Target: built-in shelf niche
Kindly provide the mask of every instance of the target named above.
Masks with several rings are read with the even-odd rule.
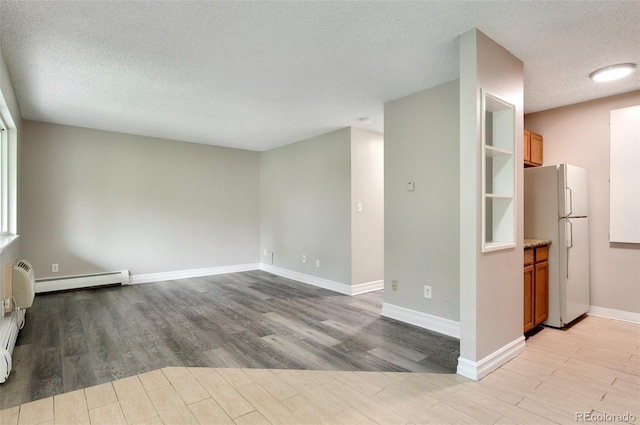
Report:
[[[516,169],[515,154],[515,107],[482,89],[482,150],[483,158],[482,162],[483,220],[483,238],[482,251],[486,252],[515,247],[516,220],[515,201],[515,173]]]

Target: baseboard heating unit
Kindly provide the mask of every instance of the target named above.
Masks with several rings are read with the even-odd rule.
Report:
[[[24,326],[25,320],[25,310],[16,310],[1,318],[0,327],[0,383],[4,383],[10,374],[12,367],[12,356],[19,330]]]
[[[52,292],[65,290],[78,289],[120,284],[125,285],[129,283],[129,270],[122,270],[122,271],[99,273],[87,275],[36,279],[36,293]]]

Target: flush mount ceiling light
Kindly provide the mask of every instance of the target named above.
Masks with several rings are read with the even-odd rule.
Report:
[[[590,74],[590,78],[594,81],[599,82],[605,82],[617,80],[625,77],[636,71],[637,65],[632,63],[624,63],[609,66],[599,69],[595,71]]]
[[[372,119],[369,117],[360,117],[359,119],[358,117],[358,122],[362,124],[370,124],[372,123]]]

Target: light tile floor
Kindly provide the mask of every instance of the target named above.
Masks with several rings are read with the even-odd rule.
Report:
[[[639,423],[640,413],[640,325],[590,316],[568,330],[545,329],[528,340],[525,352],[479,382],[475,382],[456,375],[412,373],[192,368],[166,368],[80,390],[43,399],[0,411],[0,424],[202,424],[250,425],[255,424],[561,424],[589,423],[587,414],[593,415],[590,422]]]

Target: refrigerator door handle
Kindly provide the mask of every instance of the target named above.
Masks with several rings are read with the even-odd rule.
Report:
[[[566,214],[566,216],[571,216],[573,211],[572,212],[573,204],[573,199],[572,190],[568,185],[566,188],[566,192],[567,190],[569,194],[569,210]]]
[[[573,224],[570,219],[569,221],[567,218],[567,222],[569,226],[568,228],[567,237],[567,243],[566,250],[567,252],[565,257],[566,259],[566,277],[569,278],[569,250],[574,247],[573,246]]]

